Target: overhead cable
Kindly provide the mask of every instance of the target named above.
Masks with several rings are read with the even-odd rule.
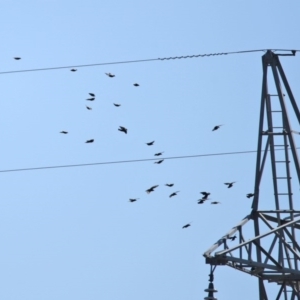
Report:
[[[66,168],[79,167],[93,166],[98,165],[108,165],[115,164],[130,163],[134,163],[159,160],[157,159],[159,158],[151,158],[147,159],[140,159],[128,160],[112,161],[93,163],[74,164],[64,165],[49,166],[37,167],[24,168],[12,169],[0,170],[0,173],[15,172],[28,171],[32,171],[50,169]],[[255,153],[258,151],[254,150],[253,150],[248,151],[227,152],[219,153],[202,154],[194,155],[183,156],[167,157],[163,157],[159,159],[166,160],[182,159],[193,158],[205,157],[214,156],[218,156],[231,155],[244,154]],[[276,149],[278,150],[276,151],[280,150],[282,149]]]
[[[280,49],[258,49],[256,50],[247,50],[241,51],[225,52],[215,53],[201,54],[193,55],[179,56],[175,56],[160,58],[145,59],[137,60],[120,61],[112,62],[97,63],[66,66],[50,67],[32,69],[28,69],[11,71],[4,71],[0,72],[0,75],[16,73],[34,72],[55,70],[64,69],[78,68],[91,67],[109,65],[136,63],[156,61],[174,60],[183,59],[197,58],[201,57],[220,56],[238,54],[243,54],[257,52],[265,52],[269,50],[276,52],[277,51],[288,51],[293,53],[300,52],[300,50]]]

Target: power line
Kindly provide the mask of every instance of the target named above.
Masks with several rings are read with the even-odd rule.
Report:
[[[157,58],[137,60],[122,61],[112,62],[98,63],[78,65],[66,66],[50,67],[31,69],[20,70],[10,71],[6,71],[0,72],[0,75],[16,73],[34,72],[55,70],[64,69],[78,68],[89,67],[109,65],[123,64],[136,63],[145,62],[158,61],[173,60],[184,59],[204,57],[217,56],[231,55],[236,54],[243,54],[257,52],[265,52],[269,50],[274,51],[288,51],[293,53],[300,52],[300,50],[280,49],[259,49],[255,50],[248,50],[242,51],[226,52],[214,53],[202,54],[182,56],[167,57],[161,58]]]
[[[24,168],[14,169],[0,170],[0,173],[14,172],[29,171],[41,170],[50,169],[66,168],[79,167],[91,166],[100,165],[121,164],[124,163],[134,163],[141,162],[158,160],[158,158],[151,158],[147,159],[140,159],[130,160],[116,161],[104,162],[92,163],[78,164],[68,165],[46,166],[42,167]],[[197,155],[180,156],[170,157],[163,157],[159,159],[161,159],[165,160],[180,159],[195,158],[202,157],[214,156],[233,155],[242,154],[255,153],[258,151],[254,150],[249,151],[228,152],[220,153],[201,154]]]
[[[156,61],[160,59],[143,59],[143,60],[123,61],[115,62],[99,63],[80,65],[65,66],[55,67],[42,68],[34,69],[20,70],[12,71],[8,71],[0,72],[0,75],[6,74],[17,73],[33,72],[40,71],[46,71],[64,69],[79,68],[88,67],[99,66],[108,65],[123,64],[134,63],[143,62]]]

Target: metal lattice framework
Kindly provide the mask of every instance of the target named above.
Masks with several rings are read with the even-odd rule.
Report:
[[[206,263],[211,265],[212,269],[219,265],[226,265],[258,278],[259,300],[276,299],[300,299],[300,272],[299,268],[300,256],[300,247],[297,242],[300,231],[300,210],[294,209],[291,174],[293,170],[300,184],[300,166],[293,135],[300,133],[292,130],[287,110],[287,103],[293,108],[294,118],[300,125],[300,113],[279,59],[281,55],[295,55],[295,53],[289,54],[276,54],[270,50],[262,56],[263,73],[258,142],[254,193],[251,213],[244,218],[241,222],[234,227],[205,252]],[[270,199],[261,194],[260,188],[263,172],[266,162],[271,165],[274,194]],[[268,282],[277,283],[278,289],[277,297],[268,298],[267,287]],[[268,90],[268,72],[269,68],[274,79],[272,83],[276,91],[275,95],[270,94]],[[228,239],[235,235],[239,245],[234,246],[228,245]],[[249,233],[249,225],[253,236],[249,239],[245,237]],[[206,299],[214,299],[212,291]],[[262,205],[267,206],[268,209],[259,209]],[[299,208],[299,200],[294,204]]]

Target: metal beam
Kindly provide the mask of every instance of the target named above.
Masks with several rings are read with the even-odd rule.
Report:
[[[210,254],[222,244],[224,243],[224,239],[225,239],[235,233],[238,229],[240,227],[244,225],[251,219],[251,215],[247,215],[239,224],[234,227],[228,232],[212,246],[203,254],[204,257],[208,257],[212,256]]]
[[[261,268],[265,271],[267,269],[275,271],[275,273],[285,273],[292,274],[300,276],[300,271],[288,268],[285,268],[283,267],[279,269],[278,267],[270,264],[259,263],[252,261],[235,257],[223,256],[223,257],[218,259],[221,261],[221,259],[224,263],[225,266],[226,262],[233,262],[246,264],[250,267],[257,267]]]
[[[297,218],[297,219],[286,223],[265,233],[255,237],[256,238],[251,239],[248,241],[234,247],[230,248],[230,249],[217,252],[216,252],[215,256],[220,256],[225,254],[229,252],[229,251],[233,251],[239,248],[239,247],[243,247],[243,246],[253,242],[254,241],[258,240],[273,233],[289,226],[298,222],[300,222],[300,218]]]

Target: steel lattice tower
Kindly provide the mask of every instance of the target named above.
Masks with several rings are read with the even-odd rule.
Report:
[[[209,295],[204,299],[217,299],[213,297],[214,288],[212,283],[214,269],[219,265],[226,265],[258,278],[259,300],[276,299],[296,299],[300,300],[300,272],[299,268],[300,256],[300,247],[297,241],[300,231],[300,203],[298,199],[294,203],[292,188],[292,172],[294,172],[300,185],[300,166],[293,135],[300,134],[292,129],[287,110],[288,104],[294,114],[293,118],[300,125],[300,113],[283,69],[279,60],[279,56],[295,56],[295,50],[290,54],[276,54],[269,49],[262,57],[263,75],[257,152],[256,169],[252,207],[252,212],[234,227],[205,252],[206,263],[211,265],[211,277],[209,289]],[[262,190],[263,167],[269,163],[271,167],[273,195],[266,197]],[[268,282],[277,284],[278,288],[277,298],[268,298]],[[270,94],[268,88],[268,69],[272,79],[272,86],[275,90],[275,94]],[[232,247],[228,243],[228,238],[235,236],[239,244]],[[246,234],[249,235],[249,227],[251,236],[246,238]]]

